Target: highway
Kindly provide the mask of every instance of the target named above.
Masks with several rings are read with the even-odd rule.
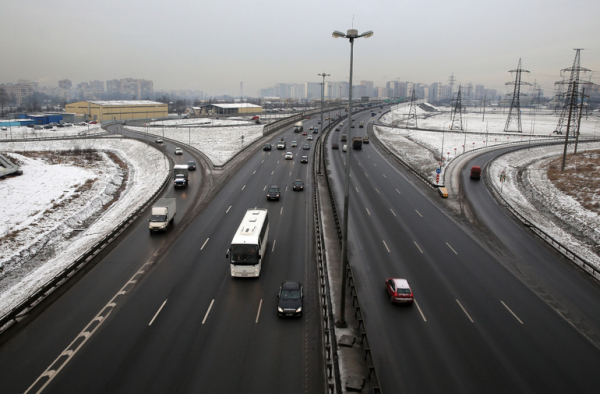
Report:
[[[467,184],[465,195],[474,199],[475,211],[483,224],[466,222],[450,214],[437,193],[422,184],[371,143],[352,152],[350,193],[349,254],[376,368],[383,392],[420,393],[562,393],[567,392],[596,393],[600,383],[597,368],[600,364],[600,350],[589,339],[599,334],[600,287],[584,273],[575,268],[505,214],[491,199],[483,183],[469,183],[463,173],[462,182]],[[331,149],[331,143],[339,141],[342,132],[331,132],[327,144],[327,160],[338,209],[342,209],[345,153]],[[410,281],[416,300],[412,307],[391,305],[383,284],[387,277],[403,277]],[[370,113],[355,116],[353,135],[366,135],[366,129],[358,128],[358,122],[371,120]],[[493,154],[478,159],[472,163],[483,165]],[[572,321],[571,316],[588,320]]]
[[[190,219],[201,180],[200,172],[192,173],[188,190],[175,190],[169,185],[161,197],[177,197],[178,210],[175,225],[165,234],[149,234],[145,214],[95,266],[20,331],[0,347],[3,393],[110,393],[283,392],[290,393],[323,392],[325,388],[323,352],[314,264],[310,164],[300,163],[300,155],[312,152],[300,150],[305,138],[293,133],[291,128],[271,139],[274,144],[281,136],[289,142],[286,150],[257,150],[199,215]],[[270,234],[266,259],[260,277],[255,279],[231,278],[225,253],[246,210],[255,207],[269,208]],[[283,280],[299,280],[305,285],[304,316],[298,319],[278,319],[276,311],[278,286]],[[266,187],[277,183],[283,190],[281,201],[266,202]],[[292,192],[292,182],[298,178],[305,180],[306,191]],[[185,163],[193,157],[184,150],[184,156],[173,156],[175,163]],[[294,160],[283,160],[285,151],[294,152]],[[301,147],[289,148],[291,139],[297,139]],[[166,152],[171,155],[175,146],[167,143]],[[191,220],[187,228],[181,224]]]

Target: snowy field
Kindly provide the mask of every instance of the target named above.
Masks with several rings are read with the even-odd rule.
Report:
[[[0,182],[0,215],[4,218],[0,234],[0,317],[69,265],[122,221],[128,215],[146,202],[148,197],[155,193],[169,174],[169,163],[160,151],[146,144],[131,140],[98,138],[94,140],[69,140],[38,142],[0,142],[2,153],[18,162],[23,170],[23,176],[8,177]],[[97,154],[91,154],[86,150],[95,150]]]
[[[244,147],[259,139],[263,136],[264,123],[259,125],[247,120],[225,119],[203,120],[197,119],[181,119],[165,121],[164,125],[159,121],[149,123],[147,127],[141,126],[137,127],[126,125],[124,129],[148,135],[153,139],[159,137],[177,141],[190,146],[204,153],[214,165],[223,165]],[[197,126],[202,122],[207,122],[204,126]]]
[[[522,112],[522,132],[503,132],[507,119],[507,113],[503,114],[498,111],[490,111],[485,114],[485,122],[482,113],[463,114],[463,127],[466,131],[449,130],[452,124],[450,108],[442,108],[437,112],[427,112],[417,107],[418,127],[440,131],[426,131],[406,128],[409,106],[401,105],[380,119],[379,124],[395,125],[395,127],[374,126],[377,137],[395,153],[432,182],[436,182],[436,169],[441,168],[441,185],[448,166],[453,160],[463,154],[488,147],[512,144],[528,145],[540,141],[564,141],[564,136],[553,133],[558,123],[558,116],[550,112]],[[580,203],[585,197],[574,198],[558,190],[546,175],[549,161],[561,157],[564,145],[522,150],[499,158],[489,167],[489,176],[506,200],[525,217],[570,249],[575,251],[600,270],[600,259],[598,252],[600,241],[600,219],[598,212],[587,209]],[[596,130],[600,120],[597,116],[581,120],[580,137],[582,141],[588,138],[600,138],[600,130]],[[580,143],[577,152],[600,151],[600,143]],[[500,185],[500,175],[504,171],[507,181]],[[567,153],[572,153],[574,148],[570,143]],[[600,173],[599,169],[591,171],[590,175]],[[600,196],[596,190],[596,202],[600,202]],[[414,119],[408,125],[414,127]]]
[[[168,175],[168,163],[160,151],[144,143],[128,140],[99,138],[92,140],[62,141],[0,142],[0,150],[19,162],[25,174],[0,181],[0,214],[7,219],[0,231],[0,316],[59,272],[115,227],[120,220],[134,210],[158,189]],[[552,134],[558,120],[556,115],[539,113],[522,116],[523,133],[503,133],[506,114],[486,113],[484,122],[480,113],[472,113],[462,116],[466,132],[450,131],[449,108],[446,112],[432,113],[419,110],[418,126],[440,131],[426,131],[380,126],[374,128],[376,135],[402,158],[433,181],[443,152],[443,171],[456,156],[487,146],[558,138]],[[502,185],[504,197],[511,201],[543,229],[552,231],[556,238],[580,251],[587,246],[586,257],[593,261],[599,260],[591,249],[598,246],[598,217],[556,189],[540,170],[548,159],[558,157],[557,148],[539,148],[496,160],[489,170],[495,182],[501,170],[507,171],[507,182]],[[227,118],[200,125],[201,119],[177,119],[153,122],[146,127],[124,126],[151,138],[164,137],[190,145],[206,154],[215,165],[222,165],[245,146],[261,137],[264,125],[255,125],[244,119]],[[22,138],[19,134],[33,138],[86,131],[88,126],[78,126],[80,130],[36,130],[35,136],[29,128],[12,128],[13,138]],[[538,195],[551,196],[553,216],[538,212],[539,201],[528,203],[533,186],[541,191]],[[45,155],[33,152],[85,151],[89,149],[97,151],[99,156],[83,163],[69,155]],[[379,124],[401,126],[408,108],[401,107],[380,119]],[[586,242],[580,242],[571,231],[562,231],[550,222],[562,216],[567,226],[575,226],[580,234],[586,233]],[[582,137],[595,136],[598,119],[582,119]],[[524,167],[531,169],[526,188],[519,181],[515,173]],[[600,149],[596,143],[593,149]]]
[[[0,140],[21,139],[46,138],[51,137],[56,137],[58,138],[82,136],[106,132],[100,127],[100,124],[95,124],[83,126],[76,125],[69,127],[61,127],[63,128],[54,127],[54,129],[46,129],[36,130],[25,126],[11,127],[7,127],[7,130],[0,130]]]

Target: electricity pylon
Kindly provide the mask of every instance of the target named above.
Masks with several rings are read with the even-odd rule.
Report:
[[[509,72],[516,72],[516,77],[514,82],[507,82],[506,85],[514,85],[514,89],[511,102],[511,106],[509,112],[505,126],[504,131],[507,132],[514,117],[518,118],[517,119],[517,131],[522,132],[521,118],[520,101],[520,85],[530,85],[530,83],[521,81],[521,76],[522,72],[528,72],[530,71],[521,69],[521,59],[519,59],[518,67],[514,70],[510,70]]]
[[[461,85],[459,85],[459,87],[455,104],[452,114],[452,120],[450,129],[453,130],[463,130],[462,121],[462,112],[461,89]]]

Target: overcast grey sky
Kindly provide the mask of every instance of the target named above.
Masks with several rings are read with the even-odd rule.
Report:
[[[379,87],[391,80],[446,84],[452,72],[459,83],[480,84],[506,92],[505,82],[515,79],[508,71],[516,68],[521,57],[523,68],[532,72],[524,78],[530,82],[537,80],[549,95],[562,69],[572,66],[576,48],[585,48],[581,56],[583,67],[593,70],[592,81],[600,83],[600,1],[596,0],[454,0],[362,0],[245,1],[133,0],[21,0],[1,2],[0,7],[0,51],[1,55],[0,83],[13,83],[20,79],[36,80],[42,86],[57,86],[58,79],[69,79],[74,83],[132,77],[153,80],[155,89],[198,89],[210,95],[224,94],[239,95],[239,84],[243,81],[245,95],[256,95],[258,90],[279,83],[319,82],[318,73],[327,72],[331,81],[348,80],[350,47],[347,39],[332,39],[332,30],[345,31],[353,26],[360,32],[374,30],[374,37],[356,39],[354,47],[354,81],[371,80]]]

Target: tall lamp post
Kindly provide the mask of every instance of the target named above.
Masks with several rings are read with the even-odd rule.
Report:
[[[323,74],[318,74],[318,75],[323,77],[323,80],[321,92],[321,112],[320,117],[321,131],[323,131],[324,122],[323,121],[323,115],[324,97],[325,77],[328,76],[330,76],[330,74],[322,73]]]
[[[350,163],[352,147],[350,146],[346,151],[346,159],[344,187],[344,207],[342,233],[342,249],[341,258],[342,272],[340,304],[340,311],[339,318],[336,324],[339,327],[347,327],[345,316],[345,304],[347,260],[348,227],[349,197]],[[349,29],[346,34],[336,30],[332,34],[333,38],[348,38],[351,46],[350,57],[349,92],[347,133],[348,135],[348,141],[352,141],[351,131],[352,113],[352,88],[353,66],[353,47],[354,39],[362,37],[368,38],[373,35],[373,31],[368,31],[359,35],[357,30],[353,29]]]

